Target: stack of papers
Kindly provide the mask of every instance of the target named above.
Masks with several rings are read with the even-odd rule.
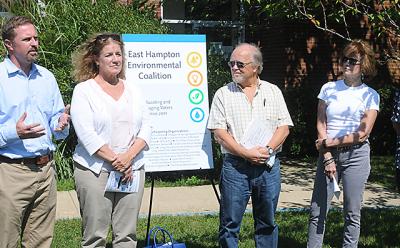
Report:
[[[106,192],[114,192],[129,193],[138,192],[139,188],[140,178],[140,171],[133,171],[133,177],[132,181],[126,182],[122,182],[123,174],[117,171],[111,171],[109,176],[108,179],[105,189]]]
[[[275,122],[267,123],[261,121],[254,118],[248,125],[240,142],[241,145],[247,149],[250,149],[259,146],[265,147],[268,143],[272,137],[276,128]],[[270,158],[265,162],[271,167],[275,164],[276,152],[272,153],[274,154],[270,154]]]
[[[250,149],[257,146],[266,146],[271,138],[275,130],[276,129],[272,130],[269,128],[260,121],[256,119],[253,119],[247,126],[242,138],[240,142],[241,145],[247,149]]]

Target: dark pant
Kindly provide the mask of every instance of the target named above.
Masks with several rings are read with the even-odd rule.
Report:
[[[220,220],[219,241],[221,247],[238,247],[238,236],[242,219],[250,196],[252,197],[253,213],[255,233],[255,241],[256,247],[277,247],[278,241],[278,227],[275,221],[274,216],[277,206],[281,187],[280,174],[280,163],[277,158],[274,165],[271,170],[264,166],[254,165],[247,161],[239,157],[227,154],[224,158],[220,181],[221,202],[220,209]]]
[[[400,135],[397,135],[396,143],[395,160],[395,178],[397,189],[400,193]]]

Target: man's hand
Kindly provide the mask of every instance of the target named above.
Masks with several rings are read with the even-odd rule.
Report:
[[[265,147],[258,146],[247,150],[246,155],[245,155],[247,160],[254,164],[259,165],[264,165],[265,161],[269,158],[269,155]]]
[[[58,132],[62,131],[69,125],[70,119],[70,113],[69,115],[70,109],[70,105],[68,104],[65,108],[63,113],[62,114],[59,118],[58,121],[58,125],[56,129],[55,127],[55,131]]]
[[[16,129],[17,133],[21,140],[22,139],[27,139],[36,138],[45,135],[45,128],[39,123],[35,123],[27,125],[26,126],[24,122],[27,116],[27,112],[24,112],[17,122],[16,125]]]

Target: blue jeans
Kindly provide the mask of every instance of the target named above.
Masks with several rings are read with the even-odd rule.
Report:
[[[250,196],[252,197],[253,212],[255,235],[255,241],[256,247],[277,247],[278,241],[278,227],[275,221],[274,216],[277,206],[281,187],[280,168],[280,163],[278,158],[271,170],[264,166],[254,165],[242,158],[229,154],[225,154],[223,161],[223,167],[221,172],[220,185],[221,198],[220,213],[219,242],[221,247],[238,247],[238,236],[242,219]]]

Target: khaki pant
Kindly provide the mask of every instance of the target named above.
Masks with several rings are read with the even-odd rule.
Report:
[[[74,176],[76,185],[76,189],[80,206],[80,210],[82,218],[82,247],[106,247],[106,237],[111,223],[113,234],[113,248],[133,248],[137,246],[136,228],[137,222],[144,190],[145,173],[143,168],[140,172],[140,184],[139,191],[135,193],[123,193],[105,192],[105,188],[109,173],[101,171],[100,175],[96,175],[91,171],[83,167],[75,162]]]
[[[56,201],[57,197],[55,173],[53,166],[53,161],[42,167],[32,164],[33,165],[16,164],[0,163],[0,199],[1,203],[0,212],[0,248],[11,247],[17,247],[21,236],[21,243],[22,247],[35,248],[50,247],[52,242],[56,210]]]

